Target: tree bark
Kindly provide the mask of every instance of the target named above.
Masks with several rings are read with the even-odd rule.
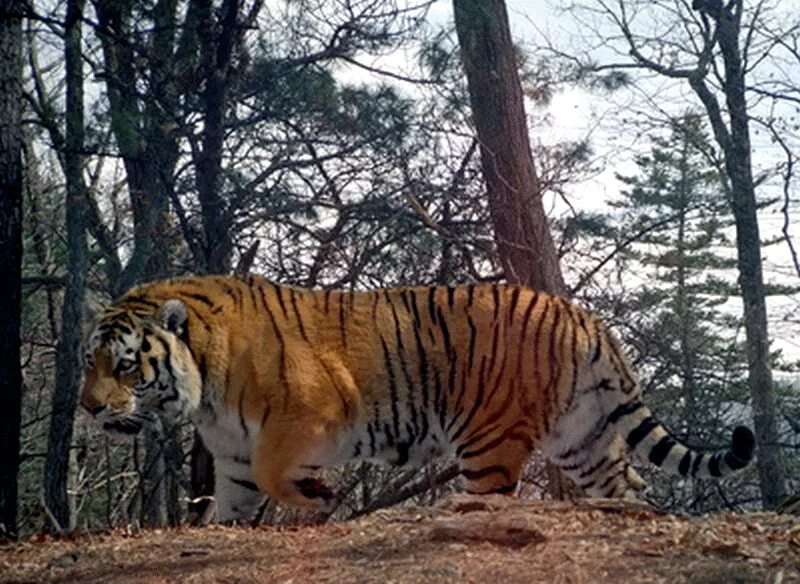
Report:
[[[201,62],[204,68],[205,89],[202,94],[204,125],[201,141],[202,145],[195,158],[196,184],[202,211],[204,234],[204,271],[210,273],[225,274],[229,272],[233,245],[231,239],[231,213],[221,193],[220,185],[225,129],[225,119],[227,95],[230,87],[233,53],[240,34],[237,29],[240,6],[240,0],[225,0],[222,5],[218,23],[213,16],[213,3],[209,0],[197,0],[195,4],[200,35]]]
[[[22,166],[21,162],[22,140],[21,122],[22,82],[22,33],[21,18],[13,15],[23,13],[22,3],[14,0],[0,0],[0,279],[3,284],[0,288],[0,393],[0,528],[0,538],[14,538],[17,534],[18,483],[22,389],[20,351],[22,238]]]
[[[731,191],[731,202],[736,228],[739,279],[743,300],[749,387],[753,402],[754,426],[758,449],[757,466],[763,506],[768,509],[776,507],[786,496],[785,474],[778,444],[776,404],[769,353],[769,339],[761,256],[761,248],[752,165],[749,120],[745,90],[745,72],[740,44],[742,0],[727,4],[723,9],[706,12],[717,23],[717,39],[724,65],[723,91],[726,99],[729,121],[726,126],[716,99],[700,75],[690,78],[690,84],[706,107],[715,137],[723,151],[726,173],[730,179]]]
[[[534,166],[521,87],[505,4],[503,0],[454,0],[455,23],[468,84],[472,112],[480,145],[482,168],[487,190],[499,258],[508,282],[526,284],[538,290],[563,295],[567,293],[543,204],[541,186]],[[558,470],[548,462],[547,469],[549,491],[554,498],[565,498],[578,492]]]
[[[534,167],[518,70],[504,0],[454,0],[455,23],[468,84],[472,112],[480,145],[483,174],[485,179],[500,261],[508,281],[521,283],[539,290],[564,295],[566,290],[543,204],[540,183]]]
[[[170,246],[165,238],[169,232],[169,204],[174,188],[174,171],[178,155],[177,139],[172,130],[177,110],[174,92],[172,51],[173,45],[175,6],[171,0],[161,0],[152,13],[159,19],[148,54],[152,57],[150,77],[143,81],[134,66],[139,54],[130,30],[132,4],[113,0],[95,0],[94,4],[99,23],[98,34],[102,44],[112,132],[124,163],[134,222],[134,246],[132,255],[116,282],[112,282],[113,294],[118,295],[142,281],[169,276]],[[145,104],[141,98],[139,83],[145,83],[151,91]]]
[[[62,325],[56,353],[56,383],[53,396],[44,477],[44,499],[50,514],[44,529],[51,532],[71,530],[74,522],[71,502],[67,492],[73,425],[81,372],[79,349],[88,255],[86,236],[86,190],[83,178],[84,115],[83,106],[83,80],[81,46],[81,25],[84,0],[68,0],[65,29],[66,105],[66,125],[64,155],[64,164],[66,184],[66,237],[68,248],[68,271],[61,316]]]

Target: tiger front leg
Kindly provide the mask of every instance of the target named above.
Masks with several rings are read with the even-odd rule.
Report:
[[[298,419],[291,422],[271,421],[259,437],[253,454],[252,473],[255,483],[262,492],[287,504],[323,512],[327,511],[334,503],[334,492],[314,475],[316,471],[328,464],[334,447],[334,442],[327,423],[316,420]]]
[[[264,495],[252,479],[250,469],[250,461],[228,456],[218,456],[214,458],[215,466],[215,496],[217,521],[221,523],[253,521],[258,510],[265,500]]]

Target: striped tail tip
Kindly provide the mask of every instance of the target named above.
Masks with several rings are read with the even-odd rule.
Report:
[[[737,471],[747,466],[754,456],[755,440],[752,430],[741,425],[734,429],[730,448],[726,451],[711,451],[705,448],[693,449],[674,437],[669,432],[637,398],[629,402],[618,405],[608,417],[608,422],[614,424],[633,452],[642,460],[646,460],[668,472],[674,474],[699,478],[719,478]]]
[[[733,431],[730,449],[723,453],[719,453],[709,456],[704,453],[695,453],[695,457],[690,475],[702,478],[715,478],[722,477],[742,469],[748,465],[753,458],[755,447],[755,437],[749,428],[742,426],[738,426]],[[682,464],[683,468],[679,470],[680,474],[687,475],[688,468]],[[701,461],[706,462],[701,466]]]
[[[748,428],[744,426],[737,426],[734,430],[732,436],[731,449],[725,453],[725,462],[731,470],[738,470],[747,466],[753,458],[755,447],[755,438],[753,432]]]

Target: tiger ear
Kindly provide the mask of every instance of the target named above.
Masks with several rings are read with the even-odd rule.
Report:
[[[172,299],[165,302],[159,309],[157,314],[159,323],[162,328],[180,337],[184,337],[187,331],[187,325],[188,315],[186,307],[182,301],[176,299]]]

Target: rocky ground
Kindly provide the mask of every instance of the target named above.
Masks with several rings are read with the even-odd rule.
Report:
[[[518,500],[505,497],[473,497],[457,494],[435,508],[409,508],[377,513],[350,523],[292,527],[209,527],[86,534],[56,539],[41,536],[0,547],[0,582],[111,582],[115,583],[222,582],[284,583],[329,582],[401,583],[430,582],[478,582],[484,584],[512,582],[583,583],[661,582],[668,583],[800,583],[800,518],[769,513],[716,515],[703,518],[687,518],[661,514],[647,507],[608,500],[582,500],[576,503]]]

